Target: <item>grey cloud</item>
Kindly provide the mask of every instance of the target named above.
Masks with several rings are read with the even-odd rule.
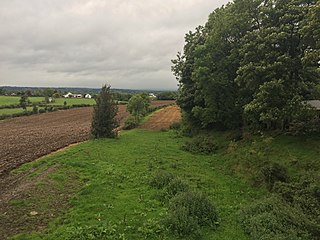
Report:
[[[0,36],[0,85],[47,86],[65,86],[100,87],[105,81],[118,88],[136,88],[175,89],[177,83],[170,71],[170,59],[175,57],[177,51],[181,51],[185,33],[206,21],[208,14],[221,5],[228,2],[224,0],[151,0],[53,0],[0,0],[0,19],[1,23]]]

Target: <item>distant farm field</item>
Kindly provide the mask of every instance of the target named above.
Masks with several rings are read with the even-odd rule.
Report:
[[[94,99],[80,98],[56,98],[53,103],[50,103],[50,105],[64,105],[64,103],[65,101],[67,105],[84,104],[88,104],[93,105],[95,104],[95,100]]]
[[[5,109],[0,109],[0,116],[3,115],[10,115],[12,114],[24,112],[25,110],[21,108],[3,108]],[[26,111],[27,110],[28,111],[32,111],[32,107],[27,107]],[[41,109],[40,107],[39,109]]]
[[[0,96],[0,106],[5,105],[19,104],[20,97],[18,96]],[[33,103],[37,102],[41,102],[44,101],[44,97],[29,97],[29,101]]]

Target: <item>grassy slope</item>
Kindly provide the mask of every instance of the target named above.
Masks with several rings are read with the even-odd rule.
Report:
[[[120,139],[89,141],[74,147],[66,151],[55,154],[33,163],[24,165],[19,171],[38,165],[44,168],[54,164],[59,170],[59,174],[53,173],[51,177],[57,181],[67,178],[69,172],[77,173],[83,183],[82,189],[72,200],[72,208],[62,217],[51,222],[47,234],[42,235],[37,234],[17,237],[17,239],[37,239],[40,235],[47,239],[67,239],[70,234],[75,232],[75,226],[87,226],[111,223],[117,234],[123,233],[129,239],[177,239],[168,233],[159,234],[155,232],[154,226],[166,210],[156,198],[157,191],[148,186],[149,179],[159,168],[173,173],[184,180],[195,189],[208,193],[209,197],[216,205],[220,213],[220,225],[216,231],[207,229],[204,234],[204,239],[247,239],[238,223],[237,213],[240,208],[267,194],[266,189],[253,187],[248,181],[252,180],[251,174],[255,175],[260,164],[271,161],[281,161],[289,168],[291,175],[297,177],[312,168],[315,172],[319,170],[319,139],[304,139],[284,136],[275,139],[257,137],[235,144],[230,144],[226,154],[226,148],[211,156],[195,155],[179,150],[186,139],[178,137],[172,132],[150,132],[139,130],[122,132]],[[223,145],[227,147],[229,143],[221,134],[216,134],[216,138]]]

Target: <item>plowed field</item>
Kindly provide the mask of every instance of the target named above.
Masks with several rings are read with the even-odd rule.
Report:
[[[87,108],[80,108],[68,110],[16,118],[0,121],[0,181],[2,175],[7,172],[26,162],[32,161],[40,157],[67,146],[74,143],[81,142],[88,139],[90,130],[92,114],[92,107]],[[126,110],[126,105],[119,105],[118,119],[122,125],[129,114]],[[151,105],[158,106],[168,105],[174,103],[174,101],[153,101]]]
[[[170,125],[181,120],[181,112],[179,107],[175,105],[174,106],[170,106],[160,110],[152,115],[152,116],[146,123],[141,126],[141,128],[151,130],[158,130],[167,129],[171,126]]]
[[[31,161],[59,149],[74,143],[80,142],[88,139],[90,131],[92,112],[92,107],[87,108],[80,108],[29,116],[5,120],[0,122],[0,176],[4,173],[15,168],[23,163]],[[119,107],[118,118],[122,124],[128,114],[125,110],[127,106],[121,105]]]

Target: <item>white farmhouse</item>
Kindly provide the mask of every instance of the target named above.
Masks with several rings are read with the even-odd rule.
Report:
[[[69,92],[65,95],[62,96],[65,98],[70,98],[75,97],[73,96],[75,95],[70,92]]]

